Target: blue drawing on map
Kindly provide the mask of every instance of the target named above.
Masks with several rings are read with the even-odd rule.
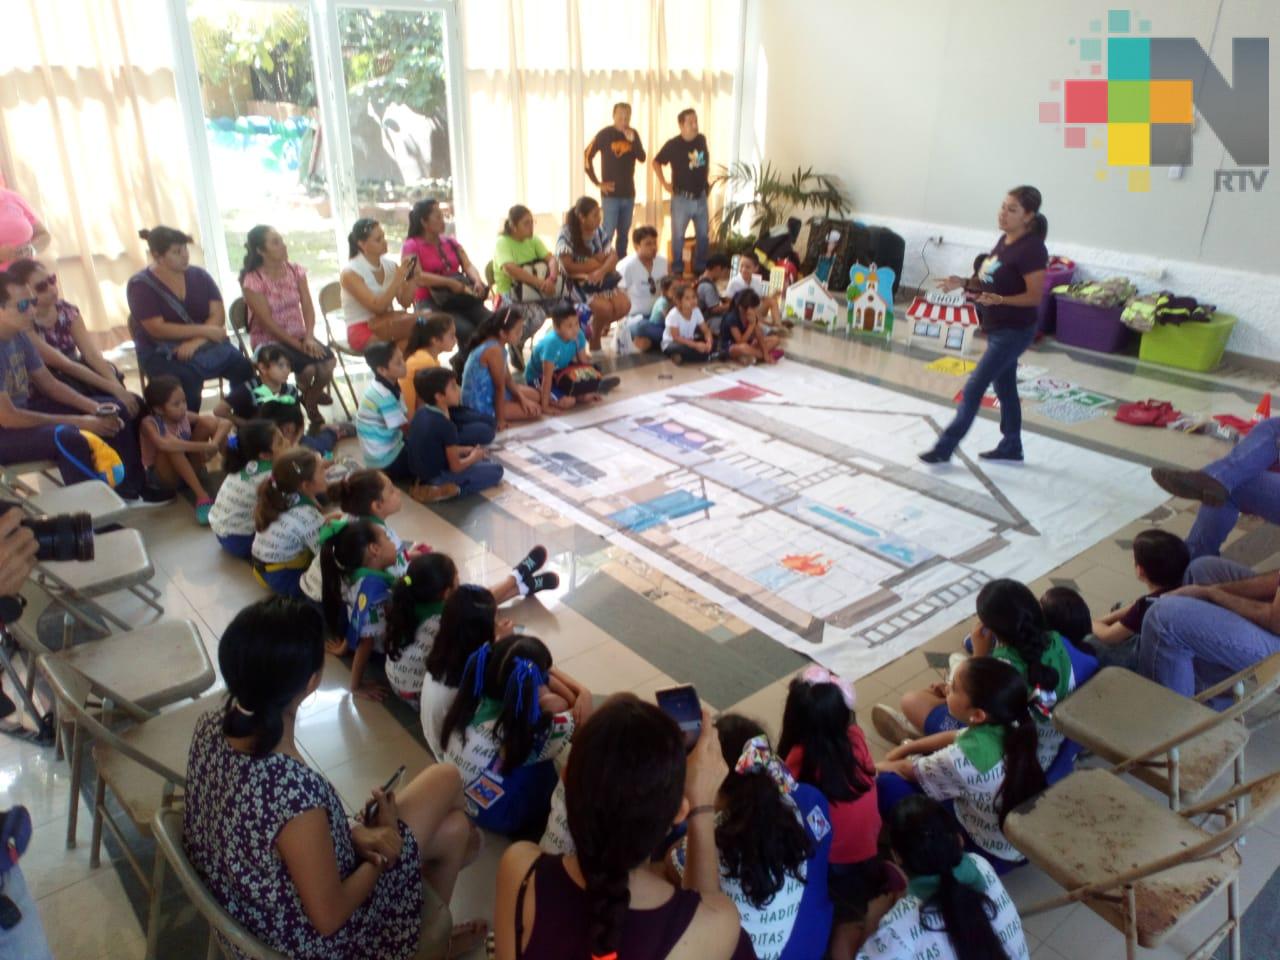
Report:
[[[635,504],[622,510],[609,515],[608,519],[620,527],[639,534],[669,521],[710,508],[714,503],[683,490],[677,490],[644,502]]]
[[[931,552],[915,546],[893,535],[880,530],[848,513],[844,508],[833,509],[820,504],[809,504],[808,510],[857,534],[856,543],[906,567],[911,567],[932,556]]]

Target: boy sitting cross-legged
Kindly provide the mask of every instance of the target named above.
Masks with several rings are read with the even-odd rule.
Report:
[[[619,377],[605,377],[592,365],[586,339],[574,308],[566,303],[551,310],[552,328],[537,341],[525,371],[527,384],[538,389],[543,412],[549,413],[572,408],[580,398],[594,403],[603,399],[603,395],[618,385]]]
[[[502,465],[484,461],[484,449],[480,446],[467,446],[459,442],[459,430],[447,412],[460,403],[460,390],[454,371],[446,366],[419,371],[415,376],[415,387],[424,404],[414,416],[408,433],[407,466],[416,483],[409,494],[421,503],[437,499],[431,492],[447,486],[464,494],[478,491],[497,484],[503,479]]]

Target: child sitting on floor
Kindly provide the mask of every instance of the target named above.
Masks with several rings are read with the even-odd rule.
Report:
[[[538,390],[543,413],[573,408],[579,398],[597,402],[620,382],[616,376],[605,377],[592,365],[586,339],[574,307],[562,303],[551,310],[552,328],[536,342],[525,371],[527,383]]]
[[[364,671],[372,654],[382,650],[386,626],[385,609],[393,585],[399,578],[390,569],[396,561],[396,549],[383,527],[366,520],[339,520],[330,521],[322,533],[321,559],[323,587],[323,608],[328,628],[335,640],[325,648],[333,654],[353,653],[350,687],[351,693],[378,701],[385,697],[385,687],[373,682],[364,683]]]
[[[1188,545],[1179,537],[1164,530],[1151,529],[1142,531],[1134,537],[1132,549],[1136,577],[1151,590],[1127,607],[1112,612],[1092,622],[1092,630],[1095,640],[1094,651],[1101,665],[1120,665],[1135,669],[1137,662],[1137,647],[1146,613],[1159,596],[1182,587],[1190,561]]]
[[[1010,895],[985,859],[964,851],[963,838],[951,813],[939,802],[916,794],[900,801],[887,819],[888,837],[894,858],[910,878],[907,893],[884,914],[857,954],[857,960],[903,960],[927,957],[936,960],[1029,960],[1030,955],[1018,912]]]
[[[387,613],[387,675],[398,695],[416,704],[423,689],[428,660],[435,643],[446,603],[460,590],[482,590],[490,607],[518,597],[528,596],[559,586],[559,576],[552,572],[538,573],[547,558],[546,548],[534,546],[506,578],[491,588],[459,587],[456,567],[448,557],[440,554],[429,554],[415,558],[404,577],[394,585]],[[497,637],[511,632],[511,621],[498,621]],[[458,671],[472,650],[468,649],[458,664]],[[489,628],[495,624],[493,612],[488,617]],[[460,629],[452,617],[449,630]],[[495,630],[487,629],[488,639],[493,639]],[[438,715],[442,723],[446,702]]]
[[[215,407],[214,414],[221,418],[230,419],[238,426],[245,421],[258,416],[258,408],[264,403],[286,398],[296,404],[301,405],[301,395],[297,387],[288,382],[292,369],[288,355],[279,344],[267,343],[258,348],[253,357],[258,374],[234,388]]]
[[[311,434],[304,433],[304,412],[301,406],[286,396],[262,402],[257,408],[256,417],[274,422],[283,435],[288,447],[299,446],[315,451],[327,460],[331,460],[338,441],[343,437],[353,435],[354,429],[350,424],[324,425],[318,432]]]
[[[258,498],[258,489],[271,471],[273,460],[287,449],[283,435],[271,420],[249,420],[228,441],[223,463],[227,473],[217,494],[209,515],[209,524],[223,549],[242,560],[250,559],[255,530],[254,515]]]
[[[761,274],[761,267],[757,254],[752,251],[746,251],[739,255],[738,266],[738,273],[730,279],[724,294],[731,302],[741,291],[750,290],[760,296],[760,314],[759,321],[764,332],[772,335],[775,331],[770,329],[770,325],[779,331],[784,332],[778,296],[767,294],[767,285]]]
[[[413,377],[419,371],[439,366],[439,355],[457,347],[455,320],[451,315],[444,313],[431,313],[419,316],[404,348],[405,374],[399,381],[401,396],[407,411],[411,415],[415,412],[420,402],[413,384]]]
[[[721,319],[730,309],[730,299],[721,296],[718,286],[728,278],[730,270],[730,259],[724,254],[713,254],[707,258],[704,271],[695,284],[696,304],[714,334],[718,334],[721,328]]]
[[[230,422],[189,411],[181,382],[175,376],[161,375],[151,379],[144,390],[146,413],[140,420],[141,457],[150,485],[170,492],[184,484],[195,496],[195,516],[198,524],[206,527],[213,502],[200,477],[206,463],[219,452],[231,429]]]
[[[711,356],[714,340],[701,312],[696,305],[696,295],[691,285],[679,283],[672,287],[672,298],[675,305],[667,314],[662,342],[662,352],[677,365],[687,362],[706,362]]]
[[[814,664],[790,681],[777,750],[796,780],[817,788],[828,801],[833,837],[830,853],[830,894],[835,906],[833,948],[843,943],[846,954],[859,939],[868,903],[883,892],[888,880],[876,848],[882,820],[878,811],[874,764],[864,735],[856,721],[853,684]]]
[[[294,597],[301,596],[300,580],[318,549],[318,537],[325,518],[316,500],[324,491],[326,483],[321,457],[314,451],[303,448],[292,448],[275,458],[269,477],[259,487],[254,519],[256,532],[251,552],[255,575],[262,584],[278,594]]]
[[[660,351],[665,331],[666,318],[672,306],[670,294],[677,279],[674,275],[667,274],[656,280],[657,296],[647,316],[639,316],[634,318],[629,329],[631,342],[638,352]]]
[[[783,356],[777,337],[766,335],[759,319],[761,300],[758,294],[749,289],[739,292],[731,303],[731,309],[723,318],[719,348],[719,354],[745,366],[760,362],[773,365]]]
[[[576,723],[571,703],[548,689],[553,658],[544,643],[532,636],[514,635],[480,647],[468,659],[457,694],[446,715],[441,735],[447,760],[461,771],[468,814],[479,827],[507,836],[524,837],[540,832],[549,815],[551,796],[558,780],[554,759],[567,749]]]
[[[499,484],[503,476],[503,466],[486,460],[483,446],[467,446],[461,442],[460,431],[447,412],[459,404],[460,392],[454,371],[448,367],[437,367],[416,373],[417,390],[424,403],[414,416],[409,431],[407,448],[407,470],[415,482],[409,493],[417,501],[427,503],[439,498],[436,492],[449,487],[462,496]]]
[[[958,725],[965,728],[944,745],[931,736],[896,746],[878,766],[877,786],[882,816],[889,817],[895,804],[909,794],[922,791],[936,801],[954,800],[955,813],[966,835],[966,849],[984,856],[1000,875],[1022,862],[1021,856],[1001,831],[1007,812],[1046,788],[1045,772],[1038,758],[1038,724],[1024,675],[1008,663],[991,656],[975,656],[958,664],[947,692],[946,707]]]
[[[469,409],[494,418],[498,430],[504,429],[509,422],[539,419],[541,415],[538,393],[532,387],[515,383],[507,364],[507,347],[512,344],[519,344],[524,324],[524,316],[511,306],[503,306],[481,323],[464,349],[458,350],[452,361],[454,371],[460,375],[462,404]]]

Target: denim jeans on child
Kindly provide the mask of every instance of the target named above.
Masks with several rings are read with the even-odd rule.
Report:
[[[944,430],[934,448],[937,453],[949,458],[969,430],[980,408],[982,399],[988,386],[993,385],[1000,407],[1000,429],[1003,437],[996,449],[1004,455],[1020,455],[1022,451],[1021,434],[1021,412],[1016,379],[1017,361],[1035,339],[1035,327],[1024,329],[997,329],[988,333],[986,350],[964,386],[960,405],[950,425]]]
[[[1163,596],[1155,601],[1145,616],[1139,646],[1139,672],[1166,687],[1188,697],[1280,651],[1280,637],[1229,610],[1204,600],[1183,596]],[[1240,564],[1217,558],[1205,557],[1193,561],[1185,578],[1189,584],[1210,585],[1239,581],[1254,576],[1254,572]],[[1220,709],[1228,705],[1230,698],[1224,696],[1210,705]]]
[[[1261,517],[1273,524],[1280,524],[1280,473],[1270,471],[1280,460],[1280,417],[1273,417],[1258,423],[1227,456],[1206,466],[1203,471],[1225,485],[1229,494],[1227,503],[1219,507],[1201,505],[1187,542],[1191,557],[1216,556],[1236,523],[1241,512]]]
[[[481,461],[459,472],[447,471],[432,479],[432,485],[456,484],[459,488],[459,496],[477,492],[499,484],[503,477],[504,471],[502,465],[489,461]]]
[[[700,275],[705,268],[709,239],[708,203],[706,195],[695,197],[677,193],[672,196],[671,205],[672,233],[672,246],[671,275],[678,277],[683,273],[683,254],[685,234],[689,223],[693,222],[695,230],[695,246],[693,262],[694,275]]]
[[[602,227],[606,249],[612,241],[616,230],[615,248],[619,259],[627,254],[628,242],[635,204],[635,197],[618,197],[608,196],[602,198]]]

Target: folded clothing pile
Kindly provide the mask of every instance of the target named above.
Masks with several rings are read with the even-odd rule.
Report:
[[[1216,312],[1215,305],[1199,303],[1195,297],[1179,296],[1167,290],[1134,298],[1127,304],[1121,317],[1121,322],[1137,332],[1150,332],[1156,324],[1178,325],[1189,322],[1206,323],[1214,319]]]
[[[1111,308],[1121,306],[1138,294],[1137,288],[1126,277],[1112,277],[1099,281],[1080,282],[1055,287],[1052,292],[1057,295],[1098,307]]]

